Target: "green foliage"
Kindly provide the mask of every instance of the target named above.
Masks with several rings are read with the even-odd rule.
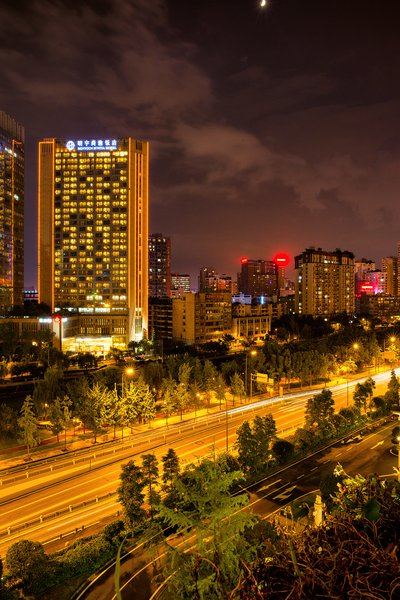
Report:
[[[190,530],[192,534],[190,538],[182,538],[182,542],[176,549],[171,551],[169,571],[175,573],[170,582],[170,592],[176,598],[188,598],[221,599],[227,597],[227,592],[234,587],[244,569],[244,563],[254,555],[252,549],[243,536],[245,529],[253,523],[254,517],[239,509],[249,503],[246,494],[231,496],[230,491],[235,483],[241,476],[239,472],[225,473],[218,464],[205,460],[197,466],[189,465],[174,483],[176,503],[173,508],[160,507],[161,517],[172,527],[182,534]]]
[[[278,525],[277,538],[266,541],[265,550],[249,568],[246,580],[239,583],[230,597],[235,599],[244,598],[290,598],[297,600],[320,598],[397,598],[399,587],[399,554],[400,486],[396,481],[384,481],[374,475],[368,478],[347,476],[339,466],[335,473],[343,479],[334,493],[334,512],[325,515],[325,521],[320,527],[310,526],[298,533],[283,530]]]
[[[6,438],[10,438],[14,437],[17,433],[18,429],[17,424],[17,411],[11,407],[6,404],[2,403],[0,405],[0,435]]]
[[[294,445],[290,442],[286,440],[278,440],[273,443],[272,448],[272,454],[276,461],[280,464],[287,462],[292,459],[295,453],[295,449]]]
[[[238,397],[241,402],[243,396],[245,395],[244,383],[242,379],[238,373],[234,373],[231,378],[230,381],[230,386],[234,401],[235,401]]]
[[[310,429],[317,428],[323,431],[331,420],[334,413],[334,402],[332,392],[325,388],[323,391],[308,399],[305,414],[305,419],[306,427]]]
[[[121,483],[117,490],[119,500],[124,508],[124,517],[128,528],[132,530],[145,519],[145,512],[142,507],[144,500],[144,495],[143,491],[146,485],[146,482],[142,471],[133,460],[122,466],[120,479]]]
[[[142,466],[143,480],[144,486],[148,488],[148,494],[147,499],[150,509],[150,515],[152,519],[155,512],[155,508],[156,504],[159,504],[160,500],[159,494],[155,490],[158,480],[159,472],[158,462],[156,456],[150,453],[151,454],[142,455]]]
[[[167,494],[171,491],[174,479],[177,477],[180,471],[180,463],[179,458],[176,452],[173,448],[170,448],[166,455],[162,456],[163,473],[162,474],[162,481],[163,483],[162,488]]]
[[[26,397],[20,412],[20,416],[18,419],[18,425],[21,431],[21,438],[27,449],[28,455],[30,454],[30,449],[38,445],[38,432],[32,399],[30,395],[26,396]]]
[[[392,369],[391,375],[385,395],[385,399],[388,405],[388,409],[398,409],[400,402],[400,385],[399,380],[394,371]]]
[[[12,579],[21,580],[24,588],[28,591],[36,589],[39,584],[40,580],[44,578],[48,567],[48,558],[41,543],[28,540],[22,540],[11,545],[7,551],[5,559],[5,566],[9,575]]]

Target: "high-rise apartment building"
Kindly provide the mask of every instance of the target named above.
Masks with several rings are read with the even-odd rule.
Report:
[[[149,236],[149,297],[157,298],[170,297],[171,293],[171,275],[170,271],[171,257],[171,249],[170,238],[164,236],[160,233],[156,233]]]
[[[24,269],[24,136],[24,128],[4,112],[0,111],[0,311],[5,311],[15,305],[23,305]]]
[[[342,313],[353,314],[355,309],[354,286],[354,253],[338,250],[331,252],[310,247],[301,254],[295,257],[296,280],[295,303],[297,313],[318,316],[332,315]]]
[[[384,275],[384,293],[396,297],[398,288],[397,283],[398,274],[397,269],[397,259],[393,255],[388,257],[384,257],[381,262],[382,268],[382,272]]]
[[[92,316],[85,335],[104,333],[106,316],[117,317],[112,334],[117,337],[120,344],[133,340],[140,340],[147,332],[148,308],[148,191],[149,143],[128,137],[117,139],[82,139],[76,140],[46,139],[39,143],[38,213],[39,219],[38,261],[39,265],[39,300],[48,304],[54,312],[66,307],[72,312]]]
[[[171,297],[180,297],[185,293],[189,293],[191,290],[191,278],[189,274],[171,273]]]
[[[238,275],[238,292],[258,298],[266,296],[272,296],[278,294],[278,283],[277,268],[275,262],[261,259],[253,260],[246,258],[241,258],[241,271]]]

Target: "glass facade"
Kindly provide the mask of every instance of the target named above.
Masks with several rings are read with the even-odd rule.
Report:
[[[5,113],[0,111],[0,310],[4,312],[14,305],[23,305],[24,266],[24,128]]]

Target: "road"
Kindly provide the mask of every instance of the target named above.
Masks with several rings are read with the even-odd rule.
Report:
[[[320,390],[288,394],[281,398],[265,399],[246,405],[232,407],[228,410],[169,426],[150,429],[136,428],[129,438],[78,452],[66,454],[38,464],[26,465],[19,469],[3,470],[0,474],[0,553],[3,557],[9,545],[23,538],[44,543],[48,551],[59,549],[77,538],[100,529],[108,522],[116,517],[121,509],[116,496],[116,490],[119,484],[121,464],[132,458],[139,462],[142,454],[152,452],[159,458],[172,446],[184,464],[232,447],[236,437],[236,430],[244,420],[251,420],[257,414],[261,415],[271,413],[276,421],[278,435],[287,436],[303,423],[305,403],[311,394]],[[337,409],[347,404],[347,385],[343,383],[332,388]],[[376,392],[384,391],[390,374],[389,370],[374,377],[378,384]],[[349,385],[349,396],[354,386],[355,382]]]
[[[394,423],[392,422],[366,434],[361,440],[345,444],[338,442],[306,459],[301,460],[291,466],[283,468],[251,488],[249,509],[263,518],[276,512],[293,500],[318,489],[322,477],[330,472],[339,462],[349,476],[359,473],[365,476],[372,473],[392,476],[398,459],[390,453],[391,445],[391,433]],[[155,572],[154,557],[149,557],[146,563],[142,554],[141,561],[131,557],[121,570],[122,599],[133,597],[137,600],[148,600],[157,587],[153,582]],[[87,600],[115,600],[113,570],[98,579],[96,587],[79,598]]]

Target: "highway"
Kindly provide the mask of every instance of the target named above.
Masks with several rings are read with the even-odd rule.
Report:
[[[175,449],[183,465],[232,447],[236,437],[236,430],[244,420],[251,420],[256,415],[272,414],[276,422],[278,434],[282,437],[289,435],[302,425],[304,417],[304,406],[308,398],[321,390],[309,390],[274,398],[266,398],[250,404],[232,407],[227,410],[172,425],[155,428],[134,427],[132,436],[97,446],[11,469],[3,469],[0,473],[0,553],[3,557],[9,545],[20,539],[29,539],[44,543],[48,551],[59,549],[75,539],[98,530],[118,515],[121,509],[116,497],[116,490],[119,484],[121,464],[133,458],[140,464],[140,455],[153,451],[159,459],[171,446]],[[331,387],[337,410],[347,404],[347,383]],[[384,392],[390,375],[388,371],[372,376],[377,383],[376,394]],[[355,381],[348,384],[350,400]],[[302,480],[301,485],[291,490],[303,489],[304,484]]]
[[[394,467],[397,463],[397,458],[390,453],[391,445],[391,431],[395,422],[391,422],[366,433],[361,440],[350,443],[337,442],[307,458],[282,469],[248,489],[250,493],[250,503],[247,509],[263,518],[270,517],[293,500],[318,489],[322,477],[340,463],[348,475],[353,476],[359,473],[365,476],[372,473],[394,476]],[[137,600],[148,600],[156,588],[153,579],[155,572],[154,556],[149,556],[146,563],[142,554],[140,562],[130,558],[121,568],[122,598],[133,598]],[[115,600],[113,572],[113,567],[98,578],[94,587],[79,596],[79,600]],[[186,544],[193,543],[193,540],[186,540]],[[291,527],[289,517],[286,522]],[[164,556],[160,549],[160,557]]]

